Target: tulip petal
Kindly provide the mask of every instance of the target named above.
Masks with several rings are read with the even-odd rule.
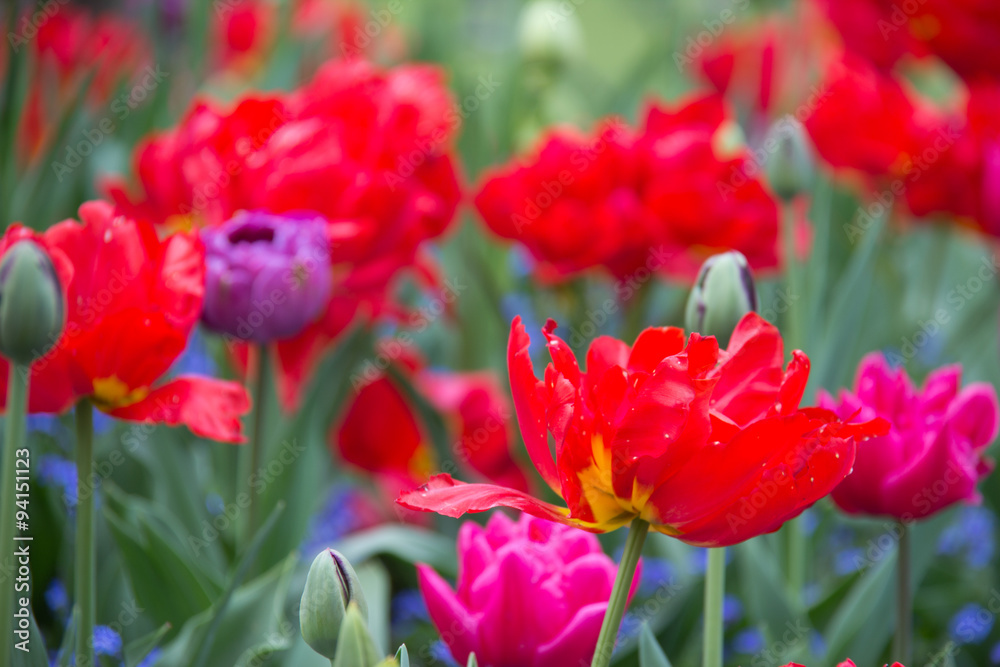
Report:
[[[448,629],[442,633],[442,639],[451,651],[453,657],[464,665],[470,655],[477,647],[477,622],[461,602],[448,584],[429,566],[422,564],[417,564],[418,585],[427,607],[429,615],[436,627]]]
[[[538,648],[533,667],[548,667],[554,665],[587,665],[591,662],[608,603],[605,601],[588,605],[579,610],[562,632],[552,640]]]
[[[427,483],[412,491],[402,493],[396,502],[402,506],[412,510],[431,511],[456,519],[466,513],[476,513],[499,507],[506,507],[524,512],[537,517],[598,532],[598,527],[568,518],[568,510],[539,500],[521,491],[487,484],[468,484],[452,479],[448,474],[440,474],[432,477]]]
[[[513,399],[523,439],[530,458],[543,479],[556,493],[560,493],[560,486],[555,463],[548,442],[546,407],[543,395],[543,388],[535,376],[529,350],[530,340],[519,317],[515,317],[512,325],[508,347],[508,366]]]
[[[833,413],[812,409],[787,417],[768,418],[753,424],[730,441],[707,446],[669,483],[657,489],[649,501],[659,513],[659,522],[680,533],[677,538],[699,546],[726,546],[775,529],[830,492],[849,472],[854,461],[856,446],[850,436],[875,435],[884,431],[887,425],[881,421],[860,425],[842,425]],[[710,477],[716,482],[709,490],[701,481]]]
[[[746,425],[765,414],[775,403],[785,375],[782,339],[778,330],[752,311],[742,318],[733,333],[728,347],[717,370],[718,382],[713,392],[713,409],[725,415],[740,425]]]
[[[193,376],[181,376],[153,390],[142,401],[108,411],[111,416],[132,421],[146,421],[171,425],[185,425],[196,435],[223,442],[238,443],[245,441],[241,431],[240,417],[250,411],[250,399],[244,387],[238,383]]]

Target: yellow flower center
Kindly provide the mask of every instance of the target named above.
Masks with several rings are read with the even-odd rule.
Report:
[[[140,387],[132,390],[116,376],[111,376],[106,378],[94,379],[93,384],[93,401],[100,408],[104,410],[111,410],[127,406],[143,400],[149,393],[148,387]]]

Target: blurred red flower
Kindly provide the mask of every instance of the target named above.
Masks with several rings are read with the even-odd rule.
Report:
[[[394,368],[405,376],[428,403],[443,415],[452,447],[452,461],[437,462],[427,426],[417,409],[392,377],[382,374],[367,379],[346,406],[342,417],[330,432],[330,443],[335,455],[358,468],[376,474],[388,496],[395,498],[400,488],[411,489],[426,481],[432,472],[443,465],[503,486],[526,492],[530,489],[528,479],[511,454],[509,419],[513,412],[495,376],[487,372],[469,372],[459,373],[425,369],[423,361],[411,350],[404,348],[395,357]]]
[[[28,76],[29,84],[19,132],[19,148],[28,160],[37,156],[56,127],[62,110],[73,107],[80,86],[91,76],[85,98],[92,107],[99,107],[107,104],[120,84],[142,70],[149,62],[150,48],[140,27],[133,22],[112,13],[95,14],[71,4],[61,6],[51,14],[39,7],[30,8],[13,27],[0,26],[15,52],[27,48],[33,56]],[[10,54],[6,48],[0,54],[0,73],[5,72]],[[122,103],[127,105],[129,98],[127,94]]]
[[[602,267],[619,278],[644,268],[691,280],[704,258],[727,249],[739,249],[757,270],[778,267],[778,206],[759,180],[745,150],[731,145],[735,126],[720,95],[707,95],[684,101],[673,107],[652,105],[647,112],[645,126],[638,132],[615,120],[605,121],[590,138],[571,131],[554,132],[544,138],[533,155],[487,172],[474,203],[489,228],[499,236],[522,242],[540,263],[540,276],[555,281],[594,267]]]
[[[587,371],[581,371],[570,348],[553,333],[556,324],[550,320],[544,331],[552,359],[541,381],[535,376],[528,352],[530,341],[519,319],[513,321],[507,361],[518,419],[529,455],[545,481],[569,506],[559,507],[514,490],[483,484],[465,484],[439,474],[418,490],[402,494],[398,502],[405,507],[453,516],[504,506],[595,532],[614,530],[641,516],[653,529],[697,546],[727,546],[776,529],[832,490],[850,471],[856,451],[855,439],[884,433],[888,425],[879,418],[862,424],[845,424],[830,410],[798,407],[808,379],[809,360],[798,350],[785,370],[782,338],[776,329],[752,312],[740,321],[726,350],[719,350],[716,338],[692,334],[686,344],[683,330],[671,327],[646,329],[632,346],[607,336],[595,339],[587,353]],[[549,446],[549,433],[555,441],[555,460]]]
[[[825,100],[805,119],[805,124],[820,155],[835,168],[851,169],[879,178],[903,175],[908,161],[915,152],[921,131],[916,106],[898,82],[857,57],[847,55],[829,65],[822,87],[826,94]]]
[[[237,2],[218,4],[212,14],[212,38],[211,43],[214,50],[212,56],[214,68],[234,71],[248,71],[257,67],[262,61],[274,38],[274,30],[277,24],[275,5],[267,0],[241,0]]]
[[[906,2],[895,0],[817,0],[840,34],[846,49],[869,60],[879,68],[888,69],[907,54],[919,57],[935,54],[964,79],[971,81],[1000,76],[1000,5],[989,0],[925,0]]]
[[[176,128],[149,138],[135,154],[135,171],[141,188],[132,196],[121,182],[111,182],[107,189],[118,204],[136,216],[173,227],[219,225],[241,209],[278,213],[309,210],[327,219],[334,274],[334,296],[322,316],[296,337],[276,342],[280,393],[285,406],[293,405],[319,354],[353,322],[396,310],[390,298],[391,281],[405,268],[416,267],[424,280],[434,282],[434,271],[420,252],[421,243],[442,234],[453,219],[461,194],[449,143],[459,120],[438,69],[415,65],[384,71],[361,60],[331,61],[307,85],[287,95],[251,96],[241,99],[229,112],[209,102],[197,102]]]
[[[32,237],[50,251],[66,290],[67,322],[61,338],[32,365],[29,401],[29,411],[59,413],[68,410],[81,399],[89,399],[102,411],[121,419],[187,426],[198,435],[228,442],[242,442],[240,416],[249,411],[250,401],[241,384],[196,376],[180,376],[154,387],[185,348],[190,332],[199,320],[204,287],[204,250],[195,234],[174,234],[161,241],[150,224],[124,217],[105,202],[88,202],[79,209],[82,224],[70,219]],[[1,249],[29,232],[16,224],[7,231]],[[7,361],[0,361],[0,372],[7,372]],[[0,390],[5,403],[6,383]]]

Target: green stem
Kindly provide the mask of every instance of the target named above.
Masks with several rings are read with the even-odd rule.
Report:
[[[93,415],[91,402],[86,398],[77,403],[75,411],[77,435],[76,452],[77,474],[77,505],[75,577],[75,595],[78,612],[78,624],[76,628],[76,665],[94,665],[93,640],[92,642],[96,603],[94,594],[95,578],[94,494],[96,489],[91,488],[93,459]]]
[[[806,575],[807,553],[808,540],[802,525],[803,521],[801,516],[787,523],[786,531],[788,532],[788,578],[789,588],[796,600],[800,599],[805,585]]]
[[[4,565],[10,565],[12,572],[14,567],[13,552],[17,543],[15,540],[16,486],[16,451],[25,441],[25,409],[28,390],[29,366],[11,363],[9,371],[2,473],[5,477],[5,483],[0,486],[5,491],[0,499],[0,544],[4,554]],[[14,589],[13,581],[4,583],[0,598],[0,626],[3,630],[0,634],[0,663],[6,664],[12,657],[13,650],[12,641]]]
[[[803,335],[806,325],[803,317],[806,313],[805,304],[809,301],[804,298],[804,282],[795,247],[795,213],[792,201],[782,204],[782,233],[786,289],[788,293],[789,307],[786,330],[784,337],[786,350],[802,349],[805,344]],[[798,518],[788,523],[786,529],[788,536],[788,584],[794,596],[799,597],[805,584],[805,572],[808,546],[806,536],[802,526],[802,519]]]
[[[906,524],[902,522],[898,524],[900,535],[898,546],[897,569],[897,623],[894,650],[894,658],[903,664],[911,664],[912,642],[912,627],[913,617],[911,590],[911,558],[910,531]]]
[[[591,667],[607,667],[610,663],[621,622],[624,613],[636,567],[650,526],[649,522],[637,517],[632,521],[621,560],[600,632]]]
[[[782,231],[785,279],[788,296],[792,302],[789,307],[786,330],[784,337],[786,350],[800,349],[804,343],[802,333],[804,327],[803,317],[804,309],[800,304],[804,303],[802,272],[795,248],[795,215],[793,203],[787,202],[782,205]]]
[[[237,553],[242,553],[253,538],[257,524],[257,504],[251,480],[259,468],[263,449],[265,401],[267,397],[268,359],[268,347],[262,344],[251,348],[251,363],[248,368],[253,385],[252,390],[253,411],[248,443],[240,450],[239,468],[240,472],[237,487],[237,499],[242,494],[247,494],[246,503],[237,503],[241,507],[246,505],[246,510],[238,526]]]
[[[703,651],[702,667],[723,667],[723,608],[725,584],[725,548],[713,548],[709,550],[705,585]]]

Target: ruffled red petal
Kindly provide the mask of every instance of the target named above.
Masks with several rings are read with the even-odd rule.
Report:
[[[570,519],[565,509],[539,500],[521,491],[487,484],[468,484],[454,480],[450,475],[440,474],[431,477],[429,481],[417,489],[402,493],[396,502],[403,507],[414,510],[435,512],[450,517],[457,518],[466,513],[476,513],[499,507],[506,507],[518,510],[537,517],[565,524],[593,530],[595,528]]]
[[[152,391],[143,400],[124,407],[107,411],[110,415],[120,419],[177,425],[186,425],[194,434],[213,440],[234,443],[244,442],[240,417],[248,413],[251,405],[250,398],[243,386],[237,383],[195,376],[181,376]]]

